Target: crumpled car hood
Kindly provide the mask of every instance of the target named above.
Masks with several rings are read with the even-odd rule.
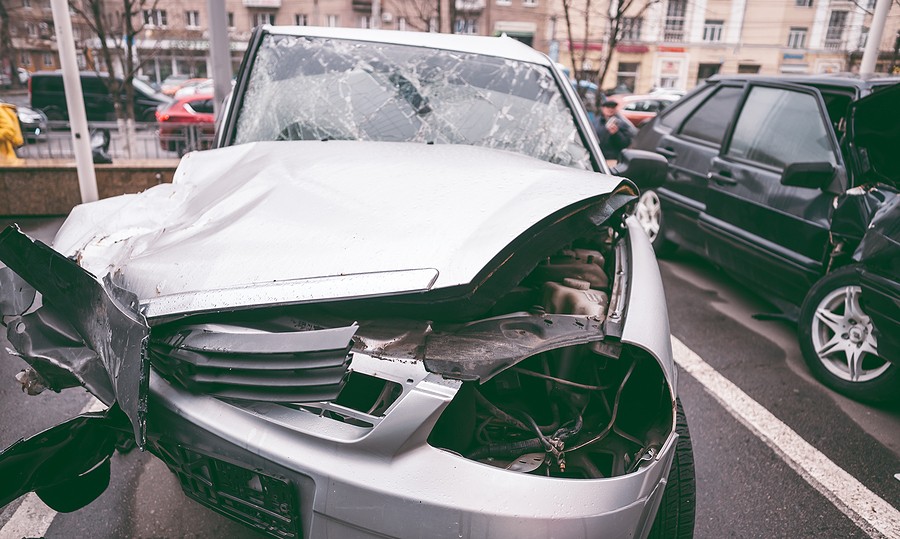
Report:
[[[621,183],[620,179],[558,166],[517,154],[469,146],[369,142],[303,141],[299,142],[261,142],[190,154],[183,159],[172,184],[160,185],[140,194],[122,196],[76,207],[56,238],[53,247],[99,277],[110,274],[115,284],[138,295],[149,317],[292,300],[311,301],[429,290],[468,283],[506,246],[542,219],[573,204],[610,193]]]

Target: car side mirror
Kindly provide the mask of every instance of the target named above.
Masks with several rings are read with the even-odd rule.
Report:
[[[630,149],[623,150],[617,163],[611,170],[614,175],[626,177],[636,184],[638,188],[642,190],[659,188],[664,182],[667,174],[668,163],[665,157],[656,153],[642,150]]]
[[[831,185],[835,172],[835,167],[831,163],[825,162],[805,162],[803,163],[792,163],[786,166],[782,174],[781,181],[781,185],[817,189],[825,189]]]

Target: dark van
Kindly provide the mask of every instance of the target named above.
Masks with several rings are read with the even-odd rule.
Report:
[[[49,120],[68,120],[68,114],[62,72],[60,71],[34,72],[29,82],[29,89],[32,108],[40,109],[46,114]],[[88,121],[115,121],[115,115],[112,98],[101,77],[105,78],[107,74],[97,74],[93,72],[81,72],[81,81]],[[155,112],[160,104],[168,104],[172,101],[166,96],[156,91],[146,83],[138,79],[134,79],[134,104],[136,121],[155,122]]]

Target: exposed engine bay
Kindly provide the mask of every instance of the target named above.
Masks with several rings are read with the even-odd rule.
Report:
[[[186,345],[192,335],[223,336],[333,331],[358,325],[349,354],[358,353],[391,362],[422,362],[428,371],[461,381],[460,389],[435,426],[428,443],[475,461],[516,472],[567,478],[603,478],[628,474],[656,456],[673,428],[673,398],[659,363],[645,351],[620,343],[616,337],[622,317],[627,276],[625,237],[609,226],[541,260],[519,284],[507,292],[479,319],[459,322],[451,312],[444,321],[403,318],[354,319],[354,302],[298,306],[216,315],[200,315],[152,328],[149,354],[154,368],[172,383],[223,397],[273,401],[367,429],[376,424],[404,394],[403,382],[355,371],[351,360],[346,381],[335,377],[335,368],[345,365],[348,351],[336,345],[329,361],[326,352],[305,356],[305,376],[337,396],[329,402],[310,402],[272,387],[273,381],[290,377],[252,374],[250,365],[221,363],[219,371],[202,371],[223,357],[225,345],[211,345],[206,350]],[[288,357],[280,357],[281,369],[293,370]],[[268,365],[278,358],[268,356]]]

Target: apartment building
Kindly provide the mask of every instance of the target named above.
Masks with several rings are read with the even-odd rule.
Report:
[[[858,68],[871,22],[876,0],[664,0],[656,2],[635,2],[626,18],[625,30],[610,61],[610,68],[600,88],[608,89],[618,87],[640,93],[656,88],[690,89],[704,79],[717,73],[802,74],[815,74],[852,71]],[[881,42],[876,72],[900,71],[896,48],[900,26],[900,5],[893,2]],[[600,17],[589,33],[595,50],[587,58],[590,68],[602,64],[602,50],[607,42],[609,21]],[[576,51],[573,59],[565,52],[563,62],[573,66],[582,58]]]
[[[656,88],[688,89],[715,73],[812,74],[854,70],[860,61],[877,0],[635,0],[619,23],[620,30],[601,89],[618,88],[640,93]],[[611,0],[570,0],[568,18],[561,0],[219,0],[224,2],[235,72],[247,45],[253,27],[264,24],[379,28],[402,31],[438,31],[480,35],[507,35],[524,42],[595,81],[602,69],[609,41]],[[134,15],[144,26],[134,43],[144,76],[158,83],[174,73],[203,78],[210,73],[207,0],[156,0],[152,7]],[[3,0],[11,9],[10,33],[19,64],[32,71],[59,68],[49,0]],[[900,26],[900,5],[893,1],[881,43],[877,71],[900,70],[896,48]],[[73,18],[82,65],[98,46],[77,14]],[[105,0],[111,10],[118,6],[118,0]],[[592,7],[586,18],[585,5]]]
[[[50,0],[3,0],[8,18],[7,24],[14,63],[18,67],[22,67],[30,71],[59,69],[58,50]],[[77,41],[91,34],[84,21],[72,12],[73,33]],[[9,58],[2,58],[0,62],[0,67],[8,70],[10,66]],[[84,54],[78,54],[78,61],[82,68],[86,66]]]

